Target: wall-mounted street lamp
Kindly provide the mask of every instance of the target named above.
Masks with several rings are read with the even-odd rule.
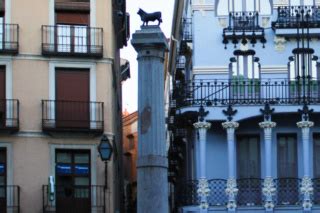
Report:
[[[112,155],[113,149],[111,144],[107,136],[104,134],[101,139],[98,147],[98,151],[100,155],[101,159],[101,160],[105,162],[105,187],[109,186],[107,184],[108,175],[107,168],[107,163],[110,159]]]

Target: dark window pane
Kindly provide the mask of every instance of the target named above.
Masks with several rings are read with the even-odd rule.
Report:
[[[72,157],[71,153],[65,152],[58,152],[57,155],[57,163],[71,163],[72,161]]]
[[[75,163],[89,163],[89,154],[87,153],[76,153],[75,156]]]

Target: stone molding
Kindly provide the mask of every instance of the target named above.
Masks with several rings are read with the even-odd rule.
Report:
[[[310,121],[299,121],[301,122],[297,122],[297,126],[300,128],[309,128],[314,126],[314,122]]]

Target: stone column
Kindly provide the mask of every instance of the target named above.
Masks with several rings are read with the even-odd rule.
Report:
[[[158,26],[145,26],[135,32],[132,36],[132,44],[138,54],[138,135],[139,139],[138,148],[137,173],[137,213],[168,213],[169,209],[168,204],[168,165],[166,148],[165,131],[164,98],[164,54],[168,49],[168,45],[166,37]]]
[[[265,179],[263,185],[263,194],[265,197],[265,207],[266,211],[273,211],[274,206],[273,197],[275,194],[276,190],[274,182],[272,176],[272,128],[276,127],[276,123],[271,121],[265,121],[259,123],[259,126],[264,129],[264,135],[265,155]]]
[[[236,158],[235,137],[235,129],[239,127],[239,123],[232,121],[229,121],[222,123],[223,128],[227,130],[227,134],[228,152],[228,177],[227,184],[226,193],[228,196],[228,203],[227,205],[228,211],[235,211],[237,206],[236,203],[236,196],[238,192],[238,190],[236,180]]]
[[[301,122],[297,122],[297,126],[302,129],[302,133],[303,153],[304,177],[303,177],[300,190],[303,195],[303,209],[306,211],[310,211],[312,207],[311,195],[313,194],[313,186],[312,181],[310,175],[310,142],[310,128],[314,126],[314,123],[310,121],[299,121]]]
[[[199,136],[199,164],[200,166],[199,171],[200,175],[198,187],[197,192],[200,198],[200,212],[202,213],[206,213],[208,209],[209,206],[207,200],[207,195],[208,197],[210,191],[208,183],[206,176],[206,137],[207,131],[211,126],[211,124],[207,122],[196,122],[198,123],[194,123],[195,130],[196,129],[197,129]]]

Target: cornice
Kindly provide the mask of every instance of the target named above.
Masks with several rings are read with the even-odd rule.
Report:
[[[192,5],[192,10],[195,11],[214,11],[215,9],[214,5],[212,4],[206,4],[196,3]]]

